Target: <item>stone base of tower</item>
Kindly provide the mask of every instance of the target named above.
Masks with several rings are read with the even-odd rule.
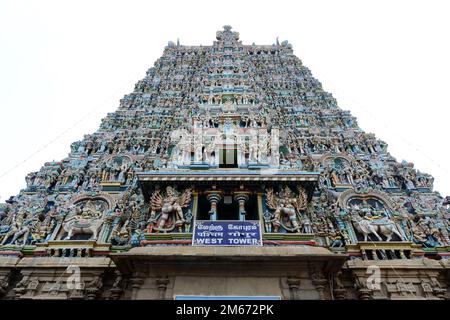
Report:
[[[327,279],[341,268],[347,257],[331,253],[328,249],[318,247],[302,246],[267,247],[153,247],[132,248],[129,252],[111,255],[112,259],[122,274],[129,275],[134,282],[139,284],[127,291],[124,298],[129,299],[173,299],[201,297],[221,297],[225,296],[240,297],[268,297],[276,299],[330,299]]]
[[[417,259],[404,259],[394,260],[372,261],[357,259],[347,261],[342,268],[342,274],[347,274],[347,285],[344,285],[345,291],[352,294],[346,298],[369,300],[440,300],[449,299],[448,282],[445,277],[450,270],[448,260],[441,260],[441,261],[425,258]],[[346,276],[342,276],[343,282]]]
[[[426,258],[380,261],[356,259],[348,260],[348,255],[331,253],[327,248],[306,246],[260,247],[227,247],[149,246],[135,248],[123,253],[112,253],[107,257],[67,258],[59,257],[28,257],[0,256],[0,298],[5,299],[70,299],[74,300],[97,299],[115,300],[215,298],[223,297],[248,298],[266,297],[271,299],[294,300],[310,299],[315,300],[407,300],[414,299],[439,300],[450,299],[450,260],[435,260]]]

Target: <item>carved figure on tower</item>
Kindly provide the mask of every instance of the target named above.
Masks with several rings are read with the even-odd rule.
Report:
[[[183,213],[183,209],[189,206],[191,202],[191,188],[186,188],[180,196],[179,192],[171,186],[167,186],[165,191],[163,194],[160,190],[156,190],[151,197],[150,204],[150,216],[148,229],[152,231],[161,232],[169,232],[173,230],[177,227],[180,228],[185,224],[186,220]]]
[[[305,189],[301,187],[297,187],[297,195],[288,186],[284,186],[280,192],[276,193],[273,188],[268,188],[266,191],[266,204],[268,208],[274,211],[271,220],[273,227],[273,232],[280,232],[280,227],[286,231],[291,232],[302,232],[302,223],[301,212],[305,210],[307,206],[307,195]]]

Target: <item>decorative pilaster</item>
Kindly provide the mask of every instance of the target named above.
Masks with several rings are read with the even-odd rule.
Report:
[[[444,287],[443,289],[441,285],[439,282],[436,277],[430,277],[432,286],[433,292],[437,298],[441,300],[445,300],[446,298],[445,296],[447,291]]]
[[[245,205],[249,198],[249,192],[243,191],[239,191],[234,193],[234,201],[238,202],[239,206],[239,220],[241,221],[245,221],[246,210],[245,209]]]
[[[346,297],[346,291],[344,286],[342,282],[340,276],[341,278],[342,272],[340,271],[335,275],[333,277],[333,291],[334,299],[337,300],[344,300]]]
[[[139,273],[136,273],[130,280],[130,282],[132,290],[132,294],[131,298],[132,300],[136,300],[137,298],[138,292],[140,288],[144,282],[144,275]]]
[[[360,300],[371,300],[373,297],[373,290],[369,289],[367,286],[367,282],[363,280],[362,280],[357,276],[355,276],[355,287],[356,289]]]
[[[300,283],[301,283],[300,279],[295,277],[291,277],[287,278],[287,283],[289,287],[290,297],[291,300],[299,300],[299,293]]]
[[[319,299],[321,300],[325,300],[325,293],[324,291],[328,282],[323,273],[318,267],[314,265],[310,267],[310,273],[313,285],[315,286],[317,291],[319,295]]]
[[[158,297],[160,300],[164,300],[165,298],[165,294],[167,290],[167,287],[170,281],[169,281],[168,277],[162,277],[164,278],[159,278],[156,280],[156,284],[158,289]]]
[[[102,277],[100,276],[95,276],[93,280],[90,282],[86,284],[85,295],[86,293],[86,298],[89,300],[95,300],[97,297],[100,290],[103,285]]]
[[[119,299],[123,292],[123,278],[120,272],[116,271],[116,278],[111,289],[111,293],[110,298],[112,300],[117,300]]]
[[[8,286],[9,286],[11,275],[10,273],[5,274],[7,275],[2,275],[0,278],[0,297],[1,297],[6,294]]]
[[[31,277],[28,275],[24,275],[22,279],[17,283],[15,288],[13,290],[15,294],[15,299],[20,299],[27,291],[27,287],[30,281],[29,278]]]
[[[27,297],[33,297],[38,290],[39,282],[39,281],[38,277],[32,277],[29,282],[27,287],[27,291],[26,293]]]
[[[206,191],[208,201],[210,202],[211,207],[209,212],[211,221],[216,221],[217,219],[217,205],[222,199],[222,192],[220,191],[208,191],[207,193]]]
[[[80,300],[84,299],[84,294],[85,284],[82,280],[78,285],[78,287],[72,289],[68,297],[69,300]]]

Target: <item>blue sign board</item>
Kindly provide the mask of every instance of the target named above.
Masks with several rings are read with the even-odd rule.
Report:
[[[262,238],[260,225],[260,221],[214,221],[204,220],[195,222],[192,246],[262,246]]]

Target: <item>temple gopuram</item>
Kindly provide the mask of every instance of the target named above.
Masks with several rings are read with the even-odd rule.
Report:
[[[336,101],[293,53],[292,45],[286,41],[269,45],[244,45],[230,26],[224,26],[211,46],[187,46],[169,41],[162,55],[130,94],[124,96],[115,112],[107,114],[97,131],[72,144],[69,155],[60,161],[45,163],[40,170],[26,175],[26,188],[0,205],[0,299],[178,299],[226,297],[244,298],[340,300],[345,299],[450,299],[450,197],[445,198],[433,189],[433,177],[416,169],[413,163],[399,162],[388,153],[386,143],[359,128],[355,117],[338,107]]]

